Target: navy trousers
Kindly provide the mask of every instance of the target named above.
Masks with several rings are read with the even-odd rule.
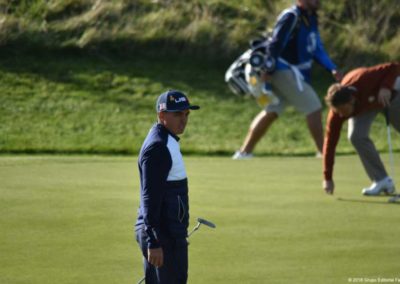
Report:
[[[163,266],[159,268],[156,268],[147,261],[147,243],[146,241],[147,235],[143,228],[139,228],[136,232],[136,239],[139,245],[143,255],[144,271],[145,272],[146,284],[186,284],[188,276],[188,244],[186,239],[171,239],[163,238],[160,240],[161,246],[163,250],[164,260]]]

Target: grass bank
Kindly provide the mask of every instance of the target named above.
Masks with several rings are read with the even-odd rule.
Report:
[[[228,1],[217,0],[197,1],[122,1],[84,0],[52,1],[36,0],[32,1],[7,1],[0,5],[0,153],[72,153],[127,154],[136,153],[151,124],[155,121],[154,102],[158,94],[170,88],[180,89],[188,93],[192,100],[202,106],[202,110],[193,115],[182,144],[183,152],[202,155],[230,154],[240,146],[250,121],[259,110],[254,101],[233,97],[223,81],[224,73],[231,61],[245,49],[250,38],[273,24],[278,13],[294,2],[285,0],[266,1]],[[362,64],[373,64],[386,60],[398,59],[398,36],[399,6],[398,1],[341,1],[323,4],[320,17],[322,36],[329,52],[343,70]],[[257,153],[264,155],[313,155],[314,147],[304,123],[304,118],[289,108],[286,113],[272,128],[268,135],[257,147]],[[332,80],[323,70],[315,69],[314,86],[321,98]],[[387,150],[385,127],[381,118],[373,127],[372,134],[380,150]],[[343,136],[338,152],[347,153],[354,151]],[[397,151],[400,145],[398,136],[394,136],[394,146]]]
[[[75,50],[22,52],[7,49],[0,57],[0,153],[86,153],[109,154],[136,154],[148,130],[156,120],[154,109],[155,100],[160,93],[168,89],[179,89],[188,93],[192,101],[201,105],[202,109],[191,116],[190,123],[182,141],[183,152],[195,154],[230,154],[239,147],[251,120],[260,111],[254,100],[238,98],[231,94],[223,80],[224,73],[230,61],[184,56],[168,56],[164,53],[155,56],[153,52],[120,56]],[[297,155],[305,155],[314,153],[314,147],[302,116],[289,107],[285,114],[273,127],[257,148],[257,154],[268,155],[288,154]],[[385,126],[381,118],[374,125],[372,132],[379,149],[387,150]],[[332,80],[326,72],[316,68],[314,77],[317,92],[322,96]],[[353,151],[351,145],[345,141],[345,132],[338,151],[345,153]],[[395,133],[393,139],[395,149],[399,149],[400,141]]]

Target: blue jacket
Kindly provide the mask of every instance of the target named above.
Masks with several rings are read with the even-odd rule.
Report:
[[[272,37],[267,44],[266,49],[267,54],[275,60],[276,64],[275,70],[282,70],[289,69],[288,63],[297,67],[304,77],[305,81],[309,82],[313,60],[315,60],[329,71],[335,70],[336,67],[327,54],[323,46],[318,29],[318,19],[315,13],[310,15],[304,10],[297,6],[294,6],[283,11],[278,18]]]
[[[144,226],[147,236],[148,248],[156,248],[160,247],[160,241],[164,238],[186,238],[189,218],[188,189],[187,177],[183,161],[178,142],[180,138],[169,132],[162,124],[155,124],[150,130],[142,146],[139,156],[138,164],[140,176],[140,206],[138,212],[138,218],[136,223],[136,227]]]

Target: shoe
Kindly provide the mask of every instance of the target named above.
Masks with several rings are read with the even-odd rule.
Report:
[[[395,191],[395,186],[391,178],[390,177],[386,177],[378,182],[374,182],[369,188],[365,188],[361,191],[363,195],[372,196],[376,196],[381,194],[382,192],[386,194],[393,194]]]
[[[316,151],[315,158],[320,159],[324,158],[323,157],[323,154],[322,153],[318,151],[317,153]]]
[[[253,154],[244,152],[242,152],[239,150],[237,151],[236,151],[232,157],[233,160],[247,160],[253,158]]]
[[[397,203],[395,202],[400,201],[400,195],[396,195],[392,197],[387,201],[390,203]]]

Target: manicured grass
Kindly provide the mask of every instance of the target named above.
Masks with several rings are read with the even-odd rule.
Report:
[[[321,160],[305,157],[289,158],[267,157],[244,161],[233,161],[228,158],[185,157],[189,177],[191,209],[191,226],[195,225],[195,217],[202,217],[217,223],[216,231],[203,226],[190,240],[190,283],[348,283],[348,277],[391,278],[398,277],[398,258],[400,247],[396,238],[400,233],[398,222],[399,204],[387,204],[387,197],[362,198],[359,190],[369,182],[356,156],[338,157],[335,171],[337,190],[334,197],[325,195],[321,189]],[[135,220],[139,194],[136,157],[44,156],[1,156],[0,161],[0,283],[41,283],[135,283],[142,275],[140,254],[133,237],[132,225]],[[398,153],[395,157],[397,173],[400,157]]]

